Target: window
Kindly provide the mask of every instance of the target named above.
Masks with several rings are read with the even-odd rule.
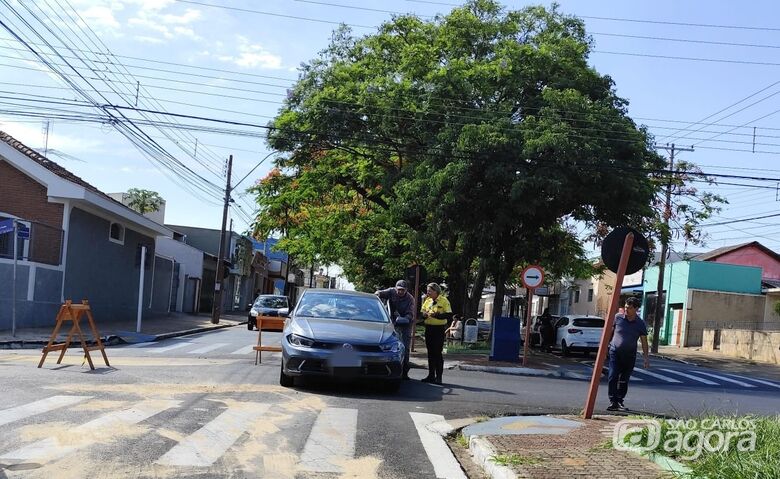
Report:
[[[590,302],[594,301],[593,300],[593,295],[594,291],[591,287],[588,291],[588,297],[587,301]]]
[[[109,238],[110,241],[120,244],[124,244],[125,232],[125,228],[121,224],[112,222],[110,225]]]
[[[574,303],[579,303],[580,297],[580,290],[578,289],[574,291]]]

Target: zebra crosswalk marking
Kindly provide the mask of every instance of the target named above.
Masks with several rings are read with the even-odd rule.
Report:
[[[245,346],[237,350],[230,353],[232,355],[240,355],[252,353],[254,352],[253,348],[255,344],[250,344],[252,345]]]
[[[155,353],[157,354],[170,351],[176,349],[193,345],[195,343],[187,342],[177,342],[168,346],[152,348],[149,349],[149,352]]]
[[[739,375],[731,374],[731,376],[741,379],[749,380],[750,381],[780,389],[780,384],[765,380],[761,379],[744,377]]]
[[[188,352],[188,354],[204,354],[222,347],[229,345],[229,343],[213,343],[197,349]]]
[[[311,431],[301,456],[300,470],[312,472],[343,473],[341,464],[354,458],[355,451],[355,439],[357,428],[358,410],[345,408],[325,408],[318,416]]]
[[[660,369],[668,373],[669,373],[678,375],[706,385],[719,385],[716,382],[701,378],[679,371],[667,369]]]
[[[8,409],[0,410],[0,426],[59,408],[75,404],[84,400],[91,399],[91,396],[78,396],[59,395],[51,397]]]
[[[167,409],[177,407],[182,403],[177,400],[156,400],[150,399],[141,401],[129,408],[109,413],[69,430],[68,434],[75,438],[72,443],[61,444],[57,437],[53,436],[48,437],[0,456],[1,460],[17,460],[41,463],[48,461],[60,459],[77,450],[95,443],[107,435],[112,435],[123,426],[132,425],[139,423]]]
[[[248,403],[231,404],[227,409],[214,419],[192,434],[188,436],[156,461],[159,465],[173,466],[206,467],[211,465],[223,455],[239,438],[252,423],[269,409],[269,404],[248,402]]]
[[[646,370],[641,368],[635,367],[633,370],[649,376],[654,377],[668,383],[682,383],[682,381],[666,376]]]
[[[755,388],[756,386],[748,383],[724,376],[706,372],[700,371],[692,371],[697,374],[706,376],[739,385],[740,386],[748,388]]]

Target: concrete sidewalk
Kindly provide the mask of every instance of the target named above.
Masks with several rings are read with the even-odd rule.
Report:
[[[468,451],[472,458],[491,479],[531,478],[536,479],[556,479],[573,477],[599,479],[675,477],[671,470],[681,470],[682,466],[665,458],[643,456],[636,453],[615,449],[611,444],[616,425],[622,417],[615,416],[596,416],[588,420],[575,416],[549,416],[500,417],[469,425],[460,431],[468,444]]]
[[[137,342],[154,341],[194,333],[234,326],[246,322],[246,316],[242,314],[223,314],[220,318],[219,324],[212,324],[210,315],[206,314],[193,315],[180,313],[172,313],[168,316],[149,319],[143,321],[141,334],[136,334],[136,321],[101,322],[99,318],[95,318],[96,325],[102,340],[108,345],[130,342]],[[23,328],[17,330],[16,337],[12,337],[10,331],[0,331],[0,349],[37,349],[47,344],[55,326],[54,319],[50,328]],[[67,323],[58,334],[58,341],[64,340],[70,327]],[[80,325],[88,339],[92,339],[92,334],[87,325],[86,321],[82,321]]]

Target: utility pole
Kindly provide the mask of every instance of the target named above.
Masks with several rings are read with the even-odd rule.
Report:
[[[666,189],[665,207],[663,219],[664,223],[662,228],[660,237],[662,249],[658,264],[658,279],[656,292],[654,318],[653,319],[653,334],[651,348],[652,353],[658,353],[661,326],[665,316],[665,297],[663,294],[665,266],[669,242],[670,242],[669,223],[671,216],[671,200],[675,170],[674,169],[675,152],[680,151],[685,151],[690,152],[694,151],[693,147],[687,148],[677,148],[674,143],[670,145],[662,146],[656,145],[656,148],[666,150],[670,152],[669,177]]]
[[[227,218],[231,196],[231,177],[233,156],[230,154],[227,165],[227,176],[224,201],[219,250],[215,284],[214,299],[211,322],[218,325],[221,311],[222,291],[224,271],[225,238]]]

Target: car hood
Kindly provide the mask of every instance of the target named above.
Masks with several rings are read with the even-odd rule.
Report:
[[[383,323],[364,321],[296,317],[290,324],[290,332],[318,341],[329,342],[344,342],[360,344],[378,344],[388,340],[394,334],[394,329],[391,323]]]

